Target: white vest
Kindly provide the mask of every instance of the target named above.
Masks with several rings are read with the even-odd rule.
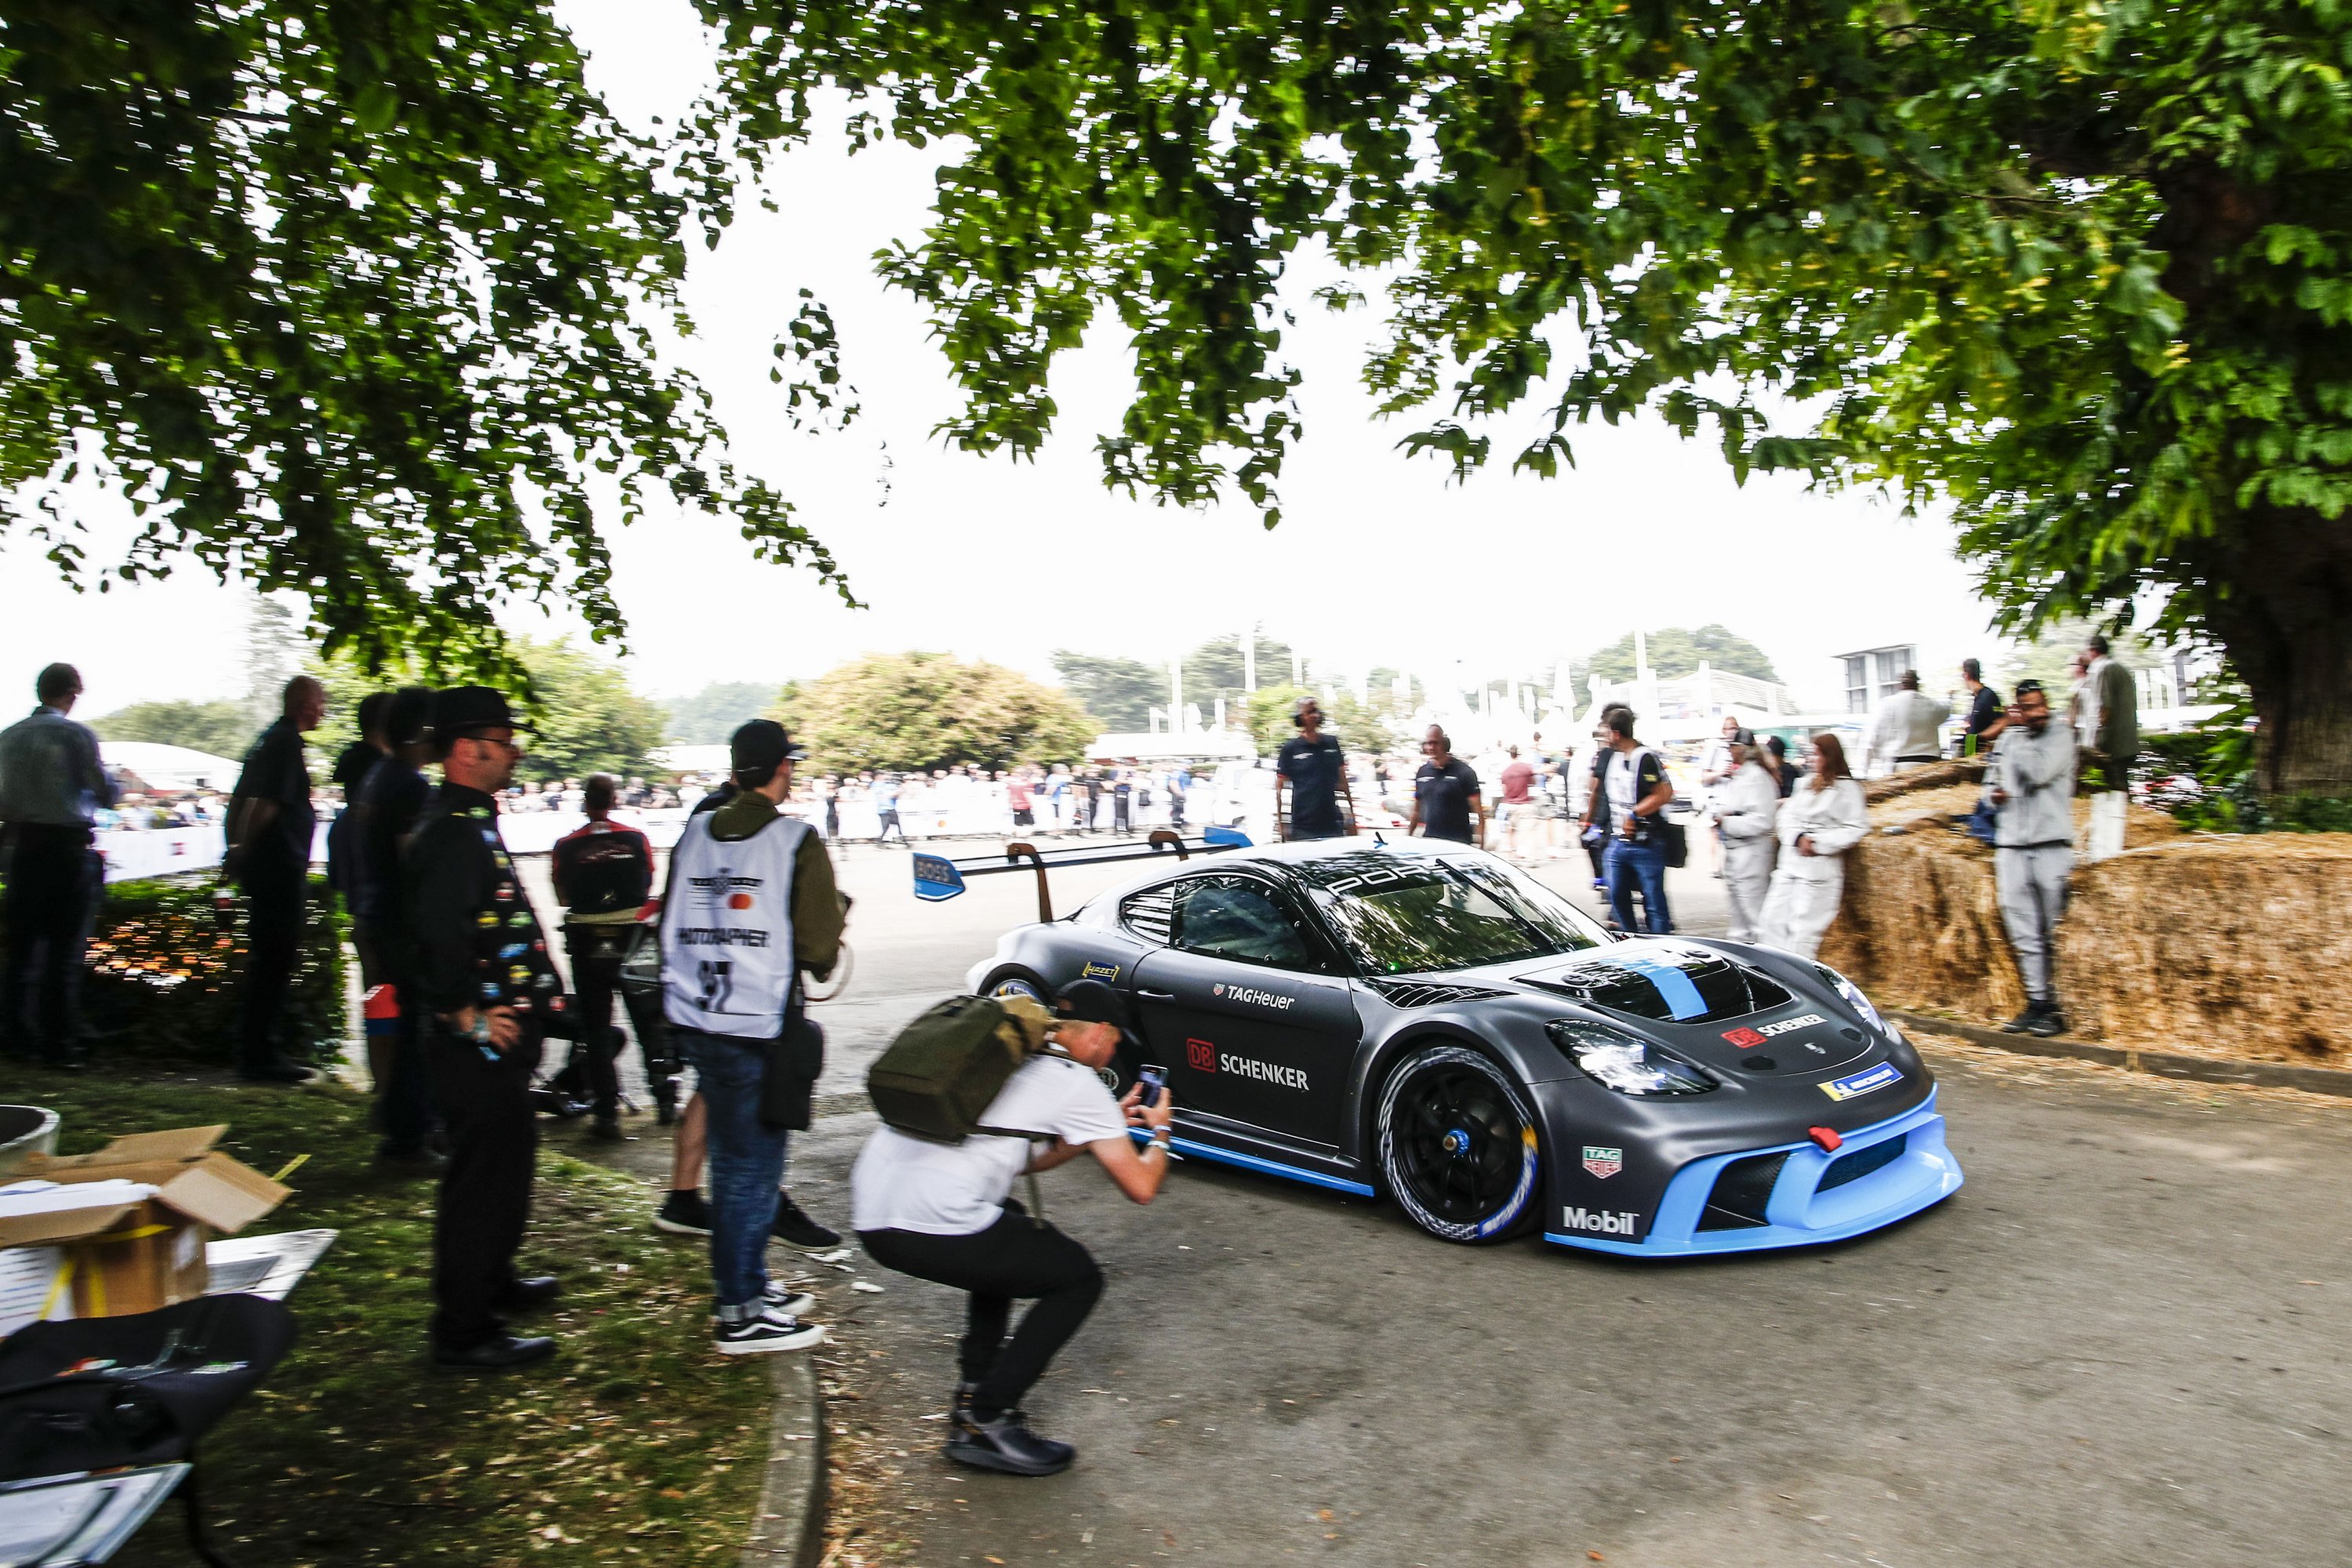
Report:
[[[810,827],[799,819],[778,816],[749,839],[725,843],[711,837],[712,812],[692,816],[673,853],[668,898],[662,911],[660,931],[665,1015],[673,1026],[716,1035],[767,1040],[780,1036],[796,971],[791,907],[797,852]]]

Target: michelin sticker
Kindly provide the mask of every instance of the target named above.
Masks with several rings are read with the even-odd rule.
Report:
[[[1841,1101],[1857,1097],[1900,1081],[1904,1076],[1892,1063],[1885,1063],[1864,1071],[1819,1085],[1822,1090],[1832,1100]]]

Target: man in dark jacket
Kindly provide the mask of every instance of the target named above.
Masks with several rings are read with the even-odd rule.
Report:
[[[513,1264],[530,1211],[538,1131],[529,1090],[551,1023],[563,1027],[564,1001],[542,931],[499,837],[496,799],[522,754],[505,695],[484,686],[442,690],[435,699],[435,743],[445,778],[407,844],[404,858],[405,913],[434,1096],[451,1146],[436,1219],[431,1350],[437,1364],[464,1370],[500,1371],[542,1360],[553,1352],[552,1339],[513,1335],[503,1316],[546,1304],[560,1289],[554,1278],[519,1278]]]
[[[321,724],[328,708],[322,684],[310,676],[297,676],[284,687],[282,716],[265,730],[247,756],[230,804],[225,872],[236,879],[247,896],[247,961],[238,1005],[236,1068],[241,1079],[268,1082],[304,1082],[315,1072],[285,1054],[277,1035],[300,954],[315,817],[303,735]]]
[[[593,1104],[593,1135],[605,1142],[624,1137],[618,1120],[619,1090],[616,1062],[624,1038],[611,1018],[623,963],[651,892],[654,861],[649,841],[642,831],[610,820],[618,785],[609,774],[589,777],[583,795],[587,824],[555,842],[551,859],[556,898],[566,906],[564,937],[579,1002],[582,1065]],[[669,1071],[653,1057],[648,1033],[656,1019],[637,1017],[633,1007],[631,1019],[646,1056],[647,1076],[666,1126],[675,1120],[676,1083]]]
[[[401,847],[425,808],[432,788],[421,769],[432,760],[432,692],[427,687],[407,687],[388,695],[381,723],[387,752],[369,770],[350,809],[351,910],[366,1003],[370,1071],[378,1097],[379,1161],[420,1171],[437,1169],[440,1161],[425,1148],[433,1121],[429,1077],[419,1030],[414,967],[406,925]]]

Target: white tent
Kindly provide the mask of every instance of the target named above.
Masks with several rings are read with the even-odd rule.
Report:
[[[101,759],[106,765],[125,769],[152,789],[166,791],[209,789],[226,794],[234,788],[242,764],[186,747],[150,742],[100,741]]]

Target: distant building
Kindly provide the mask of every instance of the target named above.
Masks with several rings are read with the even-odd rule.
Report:
[[[1843,668],[1845,712],[1859,714],[1874,710],[1879,702],[1897,691],[1903,672],[1918,668],[1916,645],[1904,644],[1884,646],[1834,656]]]

